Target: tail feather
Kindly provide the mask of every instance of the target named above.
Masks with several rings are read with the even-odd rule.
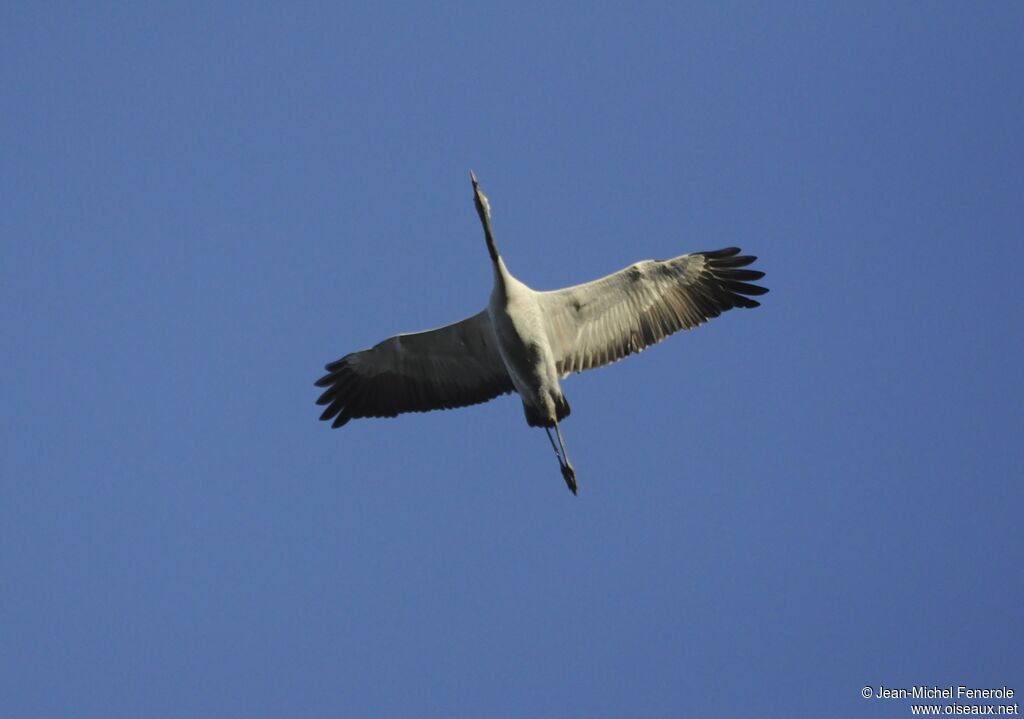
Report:
[[[560,421],[569,416],[571,412],[570,406],[564,395],[560,394],[555,400],[555,419],[548,418],[536,408],[524,401],[523,404],[524,412],[528,425],[532,427],[545,427],[550,428],[554,427],[556,421]]]

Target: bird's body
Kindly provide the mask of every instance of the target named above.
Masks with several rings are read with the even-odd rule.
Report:
[[[561,391],[559,378],[536,292],[510,274],[504,266],[504,262],[499,260],[494,287],[487,310],[501,357],[515,389],[522,399],[530,426],[553,426],[555,422],[568,414],[567,404]],[[566,408],[559,416],[558,407]]]
[[[326,366],[328,373],[315,384],[325,388],[317,403],[327,406],[320,418],[338,427],[353,418],[392,416],[405,412],[452,408],[480,403],[513,390],[520,395],[529,426],[545,427],[568,487],[576,494],[575,472],[566,455],[559,424],[571,411],[559,384],[566,375],[611,363],[660,341],[677,330],[693,328],[733,307],[757,307],[759,303],[748,296],[767,293],[767,289],[747,282],[762,278],[763,272],[741,269],[757,258],[739,255],[738,248],[688,254],[664,261],[646,260],[592,282],[551,292],[536,292],[510,274],[497,250],[492,231],[489,203],[471,172],[476,207],[483,226],[494,273],[494,285],[487,308],[470,318],[435,330],[392,337],[367,350],[350,354]],[[556,429],[557,447],[549,430]]]

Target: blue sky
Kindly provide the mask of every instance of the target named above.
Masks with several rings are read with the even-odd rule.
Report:
[[[860,699],[864,684],[1009,686],[1024,693],[1021,597],[1022,346],[1018,291],[1023,223],[1024,10],[1018,3],[918,4],[373,4],[133,4],[103,9],[15,2],[0,10],[0,316],[4,332],[0,448],[0,714],[11,717],[438,716],[908,716],[908,702]],[[567,492],[543,433],[529,429],[513,396],[464,410],[353,423],[335,432],[317,421],[315,381],[324,363],[390,335],[450,323],[482,308],[492,281],[467,175],[473,167],[491,199],[497,239],[511,270],[538,290],[578,283],[642,260],[737,244],[757,256],[771,292],[757,311],[735,311],[615,366],[565,381],[574,414],[563,426],[582,492]]]

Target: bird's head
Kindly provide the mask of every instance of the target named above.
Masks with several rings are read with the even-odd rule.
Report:
[[[475,205],[482,222],[488,225],[491,217],[489,200],[483,192],[476,177],[474,172],[470,169],[470,176],[474,192]]]
[[[474,172],[470,169],[470,176],[474,192],[474,200],[476,209],[484,229],[486,239],[488,248],[492,261],[497,262],[499,257],[491,226],[491,215],[490,204],[488,199],[482,190],[476,177]]]

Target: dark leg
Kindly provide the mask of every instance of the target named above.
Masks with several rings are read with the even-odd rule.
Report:
[[[556,432],[558,433],[559,443],[562,447],[561,454],[551,435],[549,427],[545,427],[546,433],[558,460],[563,478],[574,495],[577,493],[577,487],[574,470],[568,462],[567,458],[563,459],[565,450],[560,431],[556,422]]]
[[[576,496],[578,488],[574,469],[569,461],[564,445],[563,438],[558,424],[556,420],[555,425],[559,445],[561,449],[561,456],[564,460],[561,465],[562,474],[570,490]]]

